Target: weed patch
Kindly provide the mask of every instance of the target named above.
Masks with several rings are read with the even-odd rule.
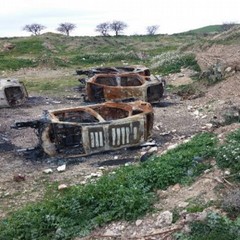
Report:
[[[12,43],[16,46],[11,51],[5,52],[6,55],[17,56],[24,54],[30,55],[28,54],[33,54],[35,55],[40,53],[45,50],[46,50],[43,45],[43,41],[38,38],[34,37],[30,38],[13,40]]]
[[[191,227],[191,231],[189,234],[185,234],[179,233],[175,235],[175,239],[182,240],[217,240],[215,239],[222,240],[236,240],[240,238],[240,218],[234,221],[232,221],[229,219],[212,212],[208,214],[208,216],[206,220],[202,222],[198,221],[193,222],[190,226]]]
[[[240,174],[239,176],[240,168],[240,143],[239,145],[240,139],[240,129],[238,129],[238,130],[228,135],[225,144],[221,145],[218,150],[216,155],[216,159],[217,163],[220,168],[228,168],[230,169],[232,174],[236,174],[235,177],[238,180],[240,180]]]
[[[2,57],[4,58],[0,58],[0,70],[17,70],[21,68],[34,67],[38,66],[37,65],[37,63],[31,60],[27,59],[14,58],[10,58]]]
[[[134,52],[126,53],[116,52],[118,53],[111,53],[91,54],[84,54],[73,57],[70,60],[72,65],[87,65],[106,64],[110,64],[112,65],[113,63],[125,61],[123,62],[136,62],[140,60],[139,58]]]
[[[177,87],[172,86],[170,89],[171,92],[178,95],[179,96],[183,98],[181,99],[193,99],[199,97],[204,96],[204,92],[199,89],[199,85],[198,82],[193,82],[193,83],[185,85],[181,85]]]
[[[77,86],[77,82],[75,78],[71,77],[63,77],[56,79],[56,78],[45,80],[27,80],[29,81],[24,80],[25,85],[27,88],[29,92],[33,92],[48,93],[52,94],[57,93],[59,97],[62,93],[63,93],[67,91],[72,88]]]
[[[151,67],[153,70],[161,74],[166,75],[172,73],[180,72],[181,68],[184,67],[184,68],[188,67],[196,71],[200,71],[200,68],[195,59],[195,56],[192,54],[180,54],[177,52],[173,51],[171,52],[167,52],[157,56],[153,57],[152,62],[154,62]]]
[[[229,217],[234,218],[238,217],[240,214],[240,189],[235,189],[233,190],[232,190],[225,195],[222,204],[222,208],[227,212]]]

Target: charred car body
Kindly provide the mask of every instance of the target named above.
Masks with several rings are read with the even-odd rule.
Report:
[[[0,107],[12,107],[17,106],[22,104],[27,100],[28,96],[28,94],[24,84],[16,79],[0,79]]]
[[[164,81],[159,77],[150,74],[150,72],[148,68],[141,66],[135,67],[126,67],[98,68],[90,70],[82,71],[81,70],[77,71],[77,74],[85,74],[90,78],[86,79],[80,79],[80,83],[85,83],[85,100],[92,102],[117,101],[125,101],[140,100],[152,103],[158,103],[163,96],[164,88]]]
[[[161,79],[154,76],[144,76],[134,73],[122,73],[120,74],[96,74],[86,82],[86,90],[87,100],[93,102],[99,102],[115,100],[116,101],[140,100],[152,103],[156,103],[159,102],[163,95],[163,83]]]
[[[121,103],[109,102],[98,104],[72,108],[68,108],[50,111],[45,111],[41,119],[35,121],[23,122],[18,122],[12,127],[19,129],[28,127],[35,128],[39,139],[39,144],[43,151],[49,156],[53,156],[60,154],[71,156],[83,156],[105,151],[114,150],[127,147],[139,145],[147,140],[151,135],[153,124],[153,111],[151,104],[140,101],[129,103]]]

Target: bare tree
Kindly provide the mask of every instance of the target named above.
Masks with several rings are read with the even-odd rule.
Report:
[[[61,23],[57,29],[57,31],[58,31],[67,35],[68,37],[70,33],[70,32],[76,28],[76,25],[72,23]]]
[[[35,24],[25,25],[23,28],[23,30],[29,32],[33,33],[35,35],[39,35],[42,30],[46,28],[46,27],[40,24],[34,23]]]
[[[113,21],[110,25],[110,29],[113,31],[115,31],[115,35],[118,36],[120,32],[124,30],[126,27],[127,29],[127,24],[121,21]]]
[[[222,31],[226,31],[230,29],[236,25],[236,23],[232,22],[226,22],[221,25],[221,29]]]
[[[158,25],[151,25],[153,26],[149,26],[146,28],[148,35],[155,35],[159,27]]]
[[[108,36],[108,33],[110,29],[110,23],[106,22],[103,23],[99,24],[96,26],[96,27],[95,31],[99,32],[104,36]]]

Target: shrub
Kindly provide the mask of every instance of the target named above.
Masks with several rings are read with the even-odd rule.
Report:
[[[227,211],[230,217],[236,217],[240,215],[240,189],[235,189],[229,192],[224,196],[222,204],[222,208],[226,211]]]
[[[240,147],[239,143],[240,139],[240,129],[238,129],[238,130],[230,134],[229,135],[227,138],[226,143],[222,145],[219,147],[216,155],[216,159],[217,163],[220,168],[230,168],[232,173],[239,173],[240,169]]]
[[[223,114],[224,118],[224,124],[229,125],[236,122],[240,122],[240,110],[238,106],[233,106],[231,107],[225,111],[224,116]]]
[[[191,232],[188,234],[176,234],[175,239],[182,240],[217,240],[215,239],[222,240],[236,240],[240,238],[240,218],[235,221],[232,221],[225,217],[223,217],[217,214],[212,212],[213,213],[209,213],[207,218],[204,222],[196,221],[192,223],[191,222],[190,228],[191,226]]]
[[[204,96],[204,92],[200,90],[197,84],[197,82],[193,82],[193,83],[185,85],[182,85],[175,87],[172,88],[171,91],[172,92],[182,97],[182,99],[190,99],[199,97]]]
[[[171,51],[173,52],[167,52],[160,55],[156,56],[152,59],[153,65],[152,63],[151,69],[165,75],[172,73],[180,72],[181,68],[184,67],[188,67],[196,71],[200,71],[200,68],[195,59],[195,56],[192,54],[186,53],[188,54],[181,54],[177,52]]]

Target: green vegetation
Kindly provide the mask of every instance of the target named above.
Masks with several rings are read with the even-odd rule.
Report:
[[[228,216],[233,219],[238,218],[236,217],[240,216],[240,189],[238,188],[232,190],[227,192],[224,197],[221,206],[223,210],[227,212]]]
[[[36,67],[37,63],[29,59],[13,58],[2,57],[1,59],[0,57],[0,70],[16,70],[22,68],[32,67]]]
[[[240,144],[239,146],[240,138],[240,129],[238,129],[238,130],[230,134],[229,135],[227,138],[225,143],[221,146],[219,148],[217,152],[216,159],[217,163],[220,168],[228,168],[230,169],[232,174],[235,174],[235,179],[240,180]]]
[[[240,218],[236,219],[235,221],[231,221],[231,220],[225,217],[219,215],[215,213],[209,213],[207,218],[206,220],[202,222],[198,221],[193,222],[190,227],[191,227],[191,231],[190,234],[176,234],[175,238],[179,240],[217,240],[215,239],[222,240],[238,240],[240,235]]]
[[[168,90],[173,93],[178,95],[179,96],[183,98],[181,99],[189,99],[204,96],[205,92],[204,94],[202,83],[199,81],[195,81],[192,83],[178,86],[168,85]]]
[[[115,52],[117,53],[112,52],[114,53],[90,54],[84,54],[72,57],[71,61],[70,59],[72,65],[77,65],[86,66],[93,65],[91,66],[102,64],[110,66],[113,65],[122,65],[124,60],[124,62],[130,62],[134,64],[141,62],[141,61],[137,55],[133,52],[126,53],[124,52]]]
[[[195,42],[197,38],[194,36],[180,36],[176,37],[172,36],[162,35],[146,36],[148,35],[138,36],[129,36],[107,37],[97,36],[99,37],[67,37],[62,35],[50,33],[46,33],[38,36],[34,36],[26,38],[0,38],[1,56],[10,63],[19,60],[17,59],[22,59],[35,63],[28,66],[30,67],[46,66],[52,68],[60,67],[75,68],[79,66],[83,67],[100,66],[108,66],[128,64],[142,64],[149,65],[154,57],[171,51],[176,51],[184,45],[186,41],[190,43]],[[184,56],[176,65],[186,66],[189,64],[192,66],[193,59]],[[16,70],[21,68],[28,67],[25,63],[20,64],[11,69]],[[0,63],[0,69],[5,70],[10,69],[10,68],[2,63]],[[12,44],[12,49],[5,49],[4,44]],[[171,67],[171,70],[167,69],[162,73],[174,71],[174,67]],[[165,68],[169,68],[167,65]]]
[[[180,72],[181,68],[185,67],[184,68],[188,67],[196,71],[200,71],[200,68],[195,59],[195,58],[194,54],[185,53],[181,53],[174,51],[170,52],[167,52],[160,55],[156,56],[152,59],[152,63],[153,63],[151,67],[155,72],[165,75],[172,73]]]
[[[11,42],[15,47],[11,50],[4,53],[5,55],[12,56],[14,57],[23,55],[30,56],[37,55],[41,53],[42,51],[46,50],[43,45],[43,42],[39,39],[36,37],[33,37],[29,38],[21,38],[11,41]]]
[[[206,202],[205,199],[200,196],[198,196],[188,200],[188,204],[189,203],[186,209],[187,212],[190,213],[194,213],[201,212],[208,207],[213,205],[213,201]]]
[[[205,133],[196,136],[189,142],[181,145],[162,156],[157,156],[144,163],[134,166],[127,166],[119,168],[115,173],[110,173],[103,176],[95,183],[90,183],[84,186],[78,186],[72,187],[61,193],[53,191],[49,191],[44,201],[30,205],[15,213],[0,222],[0,239],[19,239],[70,239],[74,236],[83,236],[89,233],[90,230],[94,228],[115,220],[134,220],[151,210],[156,197],[154,193],[156,189],[165,189],[170,185],[177,183],[185,183],[190,181],[201,173],[205,169],[209,167],[207,159],[214,155],[215,151],[216,139],[212,134]]]
[[[24,80],[25,85],[29,92],[35,92],[42,93],[44,92],[45,94],[49,93],[52,95],[56,94],[59,96],[61,96],[64,92],[69,90],[71,88],[76,87],[77,83],[76,79],[75,78],[71,76],[66,76],[68,77],[50,78],[49,77],[48,81],[40,80],[42,79],[31,81],[33,80]]]
[[[193,33],[197,34],[202,33],[212,33],[221,32],[222,30],[222,25],[209,25],[211,26],[206,26],[201,28],[195,29],[188,32],[185,33]]]

